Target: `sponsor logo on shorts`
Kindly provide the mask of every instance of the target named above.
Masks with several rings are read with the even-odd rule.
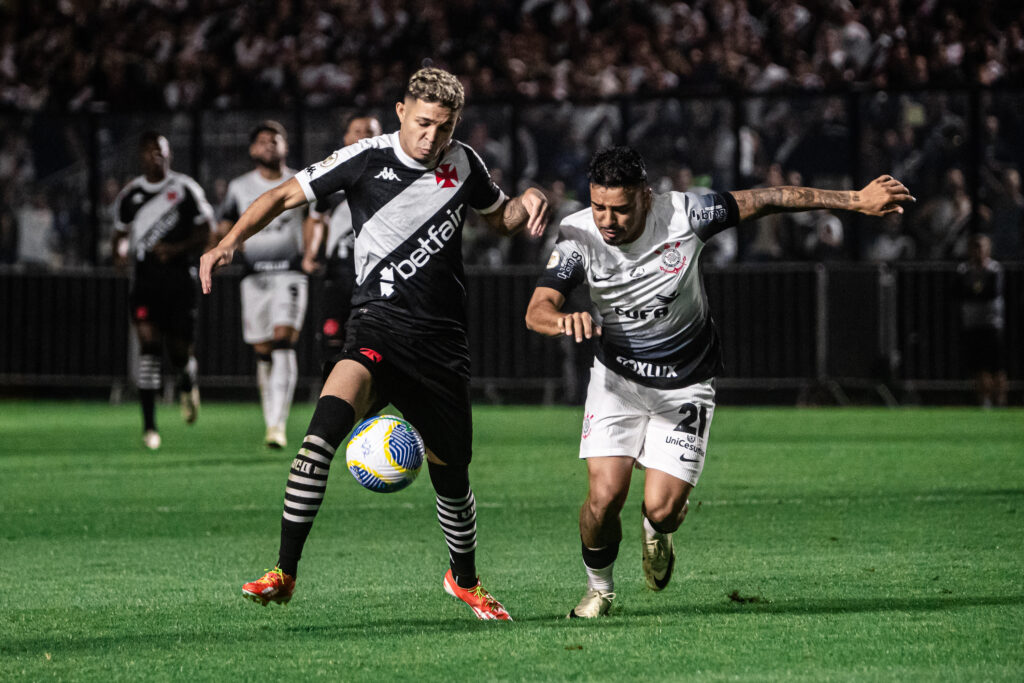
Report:
[[[588,438],[591,433],[592,429],[592,421],[595,415],[591,414],[585,414],[583,422],[582,435],[583,439]]]
[[[359,353],[366,357],[374,363],[380,363],[382,360],[382,355],[378,352],[374,350],[365,347],[359,349]]]
[[[684,439],[672,436],[665,436],[665,443],[678,446],[696,456],[692,458],[686,456],[686,452],[677,457],[682,462],[698,462],[705,457],[704,449],[700,446],[694,443],[695,439],[691,441],[692,437]]]
[[[638,376],[650,378],[676,378],[678,375],[673,366],[662,365],[658,365],[621,356],[616,356],[616,361],[625,368]]]

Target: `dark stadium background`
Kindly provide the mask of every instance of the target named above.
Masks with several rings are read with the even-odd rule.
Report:
[[[408,74],[428,59],[462,77],[469,103],[456,135],[476,147],[507,191],[535,184],[549,192],[562,216],[587,204],[585,164],[595,149],[620,142],[644,153],[655,189],[734,189],[794,182],[839,190],[860,187],[882,172],[899,176],[919,200],[901,219],[774,217],[717,239],[705,256],[706,283],[726,349],[721,399],[734,402],[887,403],[972,402],[960,354],[953,275],[969,233],[988,232],[1006,275],[1010,402],[1021,404],[1022,292],[1024,288],[1024,199],[1010,178],[1024,163],[1024,5],[986,0],[979,2],[656,2],[569,1],[419,3],[280,0],[276,2],[63,0],[57,3],[0,3],[0,395],[112,396],[131,391],[126,275],[109,267],[110,201],[138,168],[134,150],[139,133],[154,127],[169,136],[176,169],[194,175],[216,204],[228,178],[248,169],[247,132],[259,119],[277,118],[289,129],[292,167],[323,157],[340,144],[340,121],[355,108],[379,113],[386,131],[396,128],[393,105]],[[550,240],[493,240],[474,222],[465,232],[475,389],[480,400],[577,402],[586,354],[527,333],[521,317]],[[255,397],[253,362],[239,332],[237,287],[223,286],[203,301],[199,331],[200,384],[206,397]],[[300,349],[301,398],[316,391],[319,373],[310,321],[317,317],[314,295]]]

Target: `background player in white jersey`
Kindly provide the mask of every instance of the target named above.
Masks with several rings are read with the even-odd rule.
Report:
[[[877,216],[903,211],[898,202],[915,201],[903,185],[889,176],[879,177],[861,191],[831,191],[788,186],[723,193],[652,193],[641,156],[629,147],[615,147],[595,154],[589,168],[591,207],[562,220],[558,242],[531,299],[526,316],[527,327],[548,336],[569,335],[578,342],[599,336],[586,402],[580,452],[588,467],[589,492],[580,512],[580,532],[588,589],[569,617],[595,617],[607,612],[614,597],[612,570],[622,536],[620,518],[634,466],[646,470],[642,508],[642,565],[648,587],[659,591],[669,583],[675,559],[671,535],[685,519],[688,497],[703,469],[715,399],[714,376],[722,369],[719,344],[697,263],[705,243],[721,230],[770,213],[825,209],[846,209]],[[588,312],[562,313],[567,294],[577,285],[588,283],[596,319]]]
[[[170,170],[171,152],[167,138],[154,131],[146,131],[139,139],[140,163],[143,173],[129,182],[116,198],[114,208],[113,254],[117,265],[133,260],[134,266],[129,305],[140,349],[136,378],[143,415],[144,444],[152,450],[159,448],[161,441],[155,418],[155,398],[161,386],[161,361],[164,348],[173,367],[184,420],[191,425],[198,417],[199,395],[196,383],[197,367],[193,346],[197,308],[195,260],[207,242],[214,228],[212,209],[201,187],[191,177]]]
[[[307,305],[308,281],[302,270],[304,209],[297,208],[280,213],[258,236],[246,243],[243,255],[247,273],[241,282],[243,336],[246,343],[251,345],[257,358],[257,377],[266,429],[265,442],[270,448],[284,448],[286,444],[286,425],[298,376],[296,347],[302,327]],[[295,175],[295,170],[285,165],[288,150],[285,129],[279,122],[269,120],[260,123],[251,131],[249,153],[257,168],[230,181],[221,211],[219,233],[222,237],[247,208],[263,193]]]
[[[460,237],[469,208],[478,212],[498,233],[511,234],[524,226],[532,234],[541,235],[548,221],[548,204],[542,192],[531,188],[511,200],[495,185],[475,150],[451,138],[464,104],[463,87],[451,73],[428,67],[410,77],[403,100],[395,105],[401,128],[395,133],[366,139],[338,150],[259,198],[218,245],[202,257],[200,271],[204,292],[210,292],[212,270],[231,261],[234,251],[280,212],[344,190],[351,210],[355,237],[356,285],[344,348],[329,373],[301,449],[293,462],[286,489],[277,567],[259,579],[243,586],[243,595],[259,602],[286,602],[291,598],[298,561],[323,497],[333,455],[357,420],[392,402],[420,432],[427,447],[429,476],[436,493],[437,514],[448,548],[449,568],[441,582],[446,592],[468,604],[479,619],[509,619],[508,611],[481,586],[475,571],[476,506],[467,471],[472,453],[472,425],[469,383],[469,354],[465,322],[466,296]]]
[[[341,351],[344,343],[345,324],[349,316],[355,279],[354,258],[354,235],[351,210],[344,192],[339,192],[317,201],[311,208],[304,225],[305,237],[305,253],[302,266],[305,273],[312,274],[318,269],[321,252],[324,260],[324,283],[320,303],[320,320],[317,328],[323,357],[326,361]],[[342,144],[347,147],[362,139],[381,135],[383,129],[377,118],[366,113],[358,112],[346,117]]]

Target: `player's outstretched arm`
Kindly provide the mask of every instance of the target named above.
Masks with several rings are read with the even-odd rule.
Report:
[[[217,268],[230,264],[236,249],[247,239],[258,232],[284,211],[307,203],[306,195],[297,180],[291,178],[259,196],[240,217],[231,229],[218,244],[204,254],[200,260],[200,280],[204,294],[208,294],[212,289],[212,274]]]
[[[565,296],[555,289],[546,287],[536,287],[529,303],[526,315],[526,328],[544,335],[553,337],[562,335],[575,337],[576,342],[582,342],[584,338],[588,339],[601,334],[601,327],[595,324],[589,312],[562,313],[561,309],[565,302]]]
[[[792,186],[783,186],[737,191],[731,193],[737,203],[740,221],[750,220],[774,213],[803,211],[817,209],[834,209],[854,211],[874,216],[883,216],[894,212],[903,213],[902,203],[917,201],[902,183],[888,174],[875,179],[860,191],[838,191]]]
[[[489,225],[501,234],[510,235],[525,227],[529,235],[536,237],[542,235],[550,220],[550,209],[547,198],[544,193],[535,188],[529,188],[521,194],[507,201],[501,209],[483,217]]]

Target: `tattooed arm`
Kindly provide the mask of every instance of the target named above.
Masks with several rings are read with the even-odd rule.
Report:
[[[838,209],[855,211],[874,216],[882,216],[893,212],[904,213],[900,202],[912,202],[917,201],[902,184],[891,176],[886,175],[877,178],[860,191],[837,191],[791,186],[781,186],[731,192],[737,203],[740,221],[756,219],[769,214],[784,212],[794,212],[817,209]]]
[[[529,188],[522,194],[509,200],[498,210],[483,216],[485,220],[494,230],[504,235],[511,235],[525,227],[530,235],[536,237],[541,235],[546,227],[550,218],[550,211],[547,199],[543,192],[534,188]]]

